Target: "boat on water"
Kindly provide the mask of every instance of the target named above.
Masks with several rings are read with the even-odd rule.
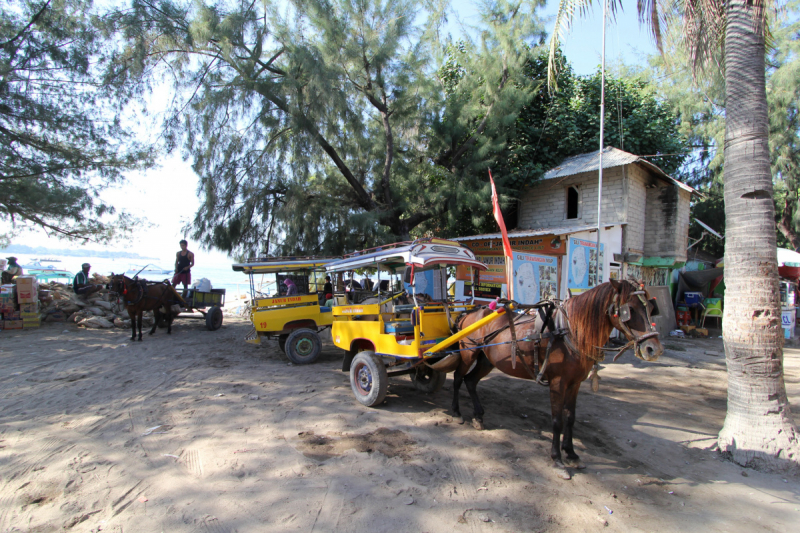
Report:
[[[52,265],[43,265],[41,260],[33,260],[30,264],[22,266],[23,270],[26,275],[34,275],[40,283],[47,283],[53,281],[63,282],[68,284],[72,282],[74,274],[66,270],[58,268]]]
[[[171,278],[174,273],[174,269],[164,269],[150,263],[149,265],[130,265],[128,269],[125,273],[126,276],[131,277],[137,276],[141,278],[154,278],[158,279]]]

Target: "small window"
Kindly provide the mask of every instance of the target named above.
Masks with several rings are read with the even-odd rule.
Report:
[[[566,196],[567,196],[566,205],[566,219],[576,219],[580,218],[580,192],[578,186],[568,186]]]

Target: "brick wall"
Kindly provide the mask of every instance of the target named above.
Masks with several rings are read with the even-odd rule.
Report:
[[[563,179],[559,178],[548,180],[526,190],[521,197],[518,227],[522,229],[536,229],[552,227],[566,227],[596,224],[597,218],[597,171],[570,176]],[[615,223],[625,220],[624,199],[625,201],[622,167],[604,170],[603,181],[603,209],[602,218],[604,223]],[[579,218],[567,220],[566,215],[566,189],[572,185],[579,185],[580,195],[580,205]]]
[[[624,251],[639,254],[644,253],[645,231],[645,216],[647,199],[646,190],[646,185],[652,180],[647,171],[637,164],[625,166],[625,174],[627,178],[627,196],[628,200],[627,219],[628,224],[625,229]]]

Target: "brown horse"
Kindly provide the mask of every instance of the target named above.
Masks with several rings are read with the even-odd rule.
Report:
[[[142,332],[143,312],[151,309],[154,313],[154,324],[148,334],[153,335],[160,321],[164,318],[167,324],[167,333],[171,335],[171,325],[174,317],[171,308],[173,304],[186,304],[182,298],[168,282],[151,283],[144,280],[132,279],[120,274],[116,275],[112,274],[108,289],[122,297],[131,320],[132,334],[131,340],[136,342],[136,329],[138,320],[138,340],[142,342]]]
[[[453,415],[463,424],[458,399],[460,385],[465,382],[474,406],[474,427],[483,429],[483,410],[476,392],[477,383],[494,368],[512,376],[524,379],[541,379],[542,384],[549,383],[553,433],[551,456],[556,466],[562,470],[562,476],[568,478],[564,465],[584,468],[573,448],[572,436],[577,396],[581,383],[587,379],[591,370],[604,356],[603,348],[615,327],[628,338],[628,344],[618,351],[617,357],[627,348],[632,347],[637,357],[647,361],[654,361],[664,352],[651,318],[655,301],[650,299],[642,285],[612,280],[566,301],[550,315],[544,314],[524,315],[508,312],[471,334],[460,343],[461,350],[454,376]],[[459,318],[458,328],[462,329],[491,313],[486,307]],[[516,357],[512,357],[512,331],[509,325],[510,316],[515,318],[514,331],[518,349]],[[439,367],[443,371],[449,371],[457,362],[452,360],[451,368]],[[566,460],[561,461],[561,449],[566,453]],[[537,364],[541,367],[539,374],[535,371]]]

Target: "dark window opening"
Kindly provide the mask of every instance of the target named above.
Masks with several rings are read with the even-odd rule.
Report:
[[[574,186],[570,186],[567,190],[567,219],[575,219],[579,218],[579,193],[578,188]]]

